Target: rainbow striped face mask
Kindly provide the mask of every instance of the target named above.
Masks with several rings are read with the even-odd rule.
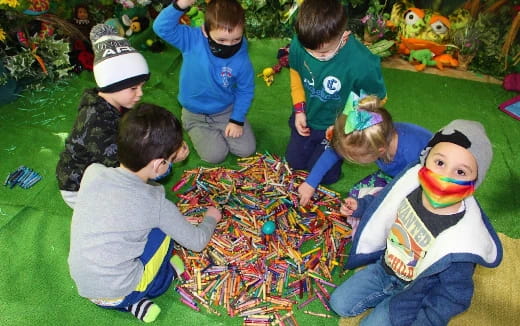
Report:
[[[432,206],[436,208],[441,208],[453,205],[472,195],[475,190],[475,181],[463,181],[454,179],[437,174],[425,167],[422,167],[418,172],[419,181],[425,195]]]

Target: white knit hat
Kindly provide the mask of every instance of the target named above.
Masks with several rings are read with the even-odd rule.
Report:
[[[96,82],[98,87],[101,92],[112,93],[134,86],[144,81],[148,80],[150,75],[148,66],[144,57],[130,45],[127,39],[118,35],[117,31],[111,25],[101,24],[97,24],[92,29],[90,33],[90,37],[95,56],[94,60],[93,71]]]

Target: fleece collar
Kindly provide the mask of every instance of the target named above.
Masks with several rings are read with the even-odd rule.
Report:
[[[472,196],[465,199],[466,212],[462,219],[455,225],[447,229],[439,234],[433,246],[429,249],[422,266],[421,272],[449,254],[452,261],[462,261],[478,263],[488,267],[495,267],[500,263],[502,256],[502,248],[497,235],[489,221],[480,208],[475,198]],[[372,259],[374,253],[381,254],[385,249],[387,236],[392,225],[395,220],[396,213],[401,201],[419,186],[418,177],[418,172],[422,165],[418,163],[396,179],[381,193],[377,195],[375,200],[364,213],[351,250],[351,259],[356,260],[356,256],[362,256],[361,260]]]

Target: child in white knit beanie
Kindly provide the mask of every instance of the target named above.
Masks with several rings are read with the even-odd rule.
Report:
[[[127,39],[118,35],[117,31],[111,26],[104,24],[98,24],[91,29],[90,36],[95,57],[93,70],[97,88],[90,88],[85,90],[81,98],[75,123],[65,142],[65,149],[60,155],[56,170],[58,185],[64,200],[70,207],[74,209],[77,193],[85,168],[93,163],[100,163],[109,167],[114,167],[118,166],[116,139],[119,121],[123,114],[137,104],[143,95],[142,87],[149,78],[150,74],[145,58],[135,49],[131,46]]]

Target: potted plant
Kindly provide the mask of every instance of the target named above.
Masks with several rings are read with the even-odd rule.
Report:
[[[364,26],[364,36],[363,38],[365,42],[371,44],[375,42],[383,37],[386,30],[386,21],[389,17],[389,13],[382,13],[387,4],[387,0],[383,4],[378,0],[371,0],[370,6],[367,10],[366,14],[361,20],[361,22]]]
[[[481,44],[480,38],[481,32],[477,25],[472,21],[465,26],[455,31],[452,38],[453,44],[455,46],[458,59],[459,63],[459,68],[462,70],[467,70],[469,65],[477,53]]]

